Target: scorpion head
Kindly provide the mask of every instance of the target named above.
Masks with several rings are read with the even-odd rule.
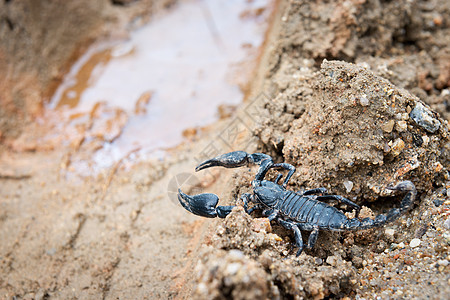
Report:
[[[260,203],[269,208],[274,208],[278,202],[283,198],[283,192],[286,190],[282,186],[270,181],[262,180],[259,185],[254,187],[254,193],[256,202]]]

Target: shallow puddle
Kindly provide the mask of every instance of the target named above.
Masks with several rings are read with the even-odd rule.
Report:
[[[143,153],[153,153],[178,145],[183,139],[182,133],[185,129],[204,126],[218,119],[218,106],[223,104],[238,105],[243,99],[242,87],[248,82],[267,28],[268,20],[273,8],[272,1],[193,1],[181,3],[170,11],[130,34],[128,40],[110,42],[92,46],[74,65],[54,94],[50,102],[49,109],[56,110],[61,108],[75,115],[91,112],[98,103],[125,112],[128,118],[119,136],[111,141],[106,140],[94,156],[94,160],[98,167],[107,167],[138,148]]]

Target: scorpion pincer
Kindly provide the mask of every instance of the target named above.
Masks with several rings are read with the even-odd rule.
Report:
[[[373,219],[365,218],[361,220],[357,218],[360,206],[341,196],[335,195],[328,195],[326,188],[319,188],[308,190],[302,193],[286,190],[286,186],[295,171],[295,167],[287,163],[273,163],[273,159],[268,155],[261,153],[249,154],[243,151],[234,151],[205,161],[196,167],[196,171],[216,166],[232,168],[254,164],[260,166],[252,183],[253,193],[246,193],[241,196],[245,211],[249,214],[256,209],[262,210],[263,215],[271,221],[274,220],[287,229],[293,231],[298,250],[296,255],[299,256],[304,248],[301,231],[311,231],[307,244],[307,248],[311,249],[316,242],[320,230],[342,231],[351,230],[363,230],[378,227],[395,220],[412,207],[417,194],[414,184],[410,181],[403,181],[393,186],[388,186],[387,189],[398,191],[407,193],[401,201],[400,207],[391,209],[385,214],[381,214]],[[184,208],[190,212],[200,216],[212,218],[216,217],[225,218],[235,206],[217,206],[219,199],[217,195],[208,193],[192,196],[185,194],[179,189],[178,194],[179,201]],[[336,200],[356,209],[356,218],[349,218],[340,210],[323,202],[325,200]],[[284,169],[289,172],[280,186],[279,182],[283,175],[279,174],[275,181],[264,180],[265,175],[271,169]],[[254,202],[254,206],[248,209],[248,202]]]

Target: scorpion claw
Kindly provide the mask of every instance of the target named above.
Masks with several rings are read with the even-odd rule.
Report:
[[[185,209],[194,214],[199,216],[213,218],[217,217],[224,218],[229,214],[235,206],[220,206],[216,207],[218,203],[219,199],[217,195],[211,193],[207,193],[191,196],[184,194],[179,188],[178,193],[178,199],[180,203]]]
[[[218,206],[216,210],[217,212],[217,216],[221,218],[225,218],[228,214],[230,214],[232,210],[235,206]]]
[[[243,166],[248,163],[248,153],[241,151],[236,151],[227,153],[211,159],[205,161],[197,166],[195,170],[198,171],[211,167],[216,166],[220,166],[228,168],[233,168]]]
[[[193,196],[188,195],[183,193],[179,188],[178,190],[178,199],[180,203],[185,209],[194,214],[200,216],[212,218],[217,217],[216,207],[218,203],[219,199],[217,195],[210,193],[206,193]]]

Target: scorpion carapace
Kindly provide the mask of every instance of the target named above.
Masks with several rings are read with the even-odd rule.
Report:
[[[297,256],[299,256],[304,248],[301,231],[311,231],[307,244],[307,248],[312,248],[317,240],[319,230],[343,231],[348,230],[362,230],[377,227],[393,221],[412,207],[417,193],[414,184],[409,181],[403,181],[394,186],[388,186],[387,189],[399,191],[406,193],[399,208],[393,208],[386,213],[378,215],[375,219],[365,218],[361,220],[357,218],[360,206],[341,196],[327,194],[326,188],[319,188],[308,190],[302,193],[286,190],[286,185],[295,171],[295,167],[287,163],[273,163],[273,159],[268,155],[260,153],[249,154],[243,151],[234,151],[206,161],[196,167],[196,171],[215,166],[220,166],[228,168],[233,168],[242,166],[259,165],[259,169],[252,183],[253,193],[246,193],[241,196],[245,211],[250,214],[253,210],[258,209],[262,210],[263,215],[267,217],[270,221],[275,220],[282,226],[293,231],[297,248],[298,246]],[[208,193],[192,196],[186,195],[179,189],[178,197],[179,201],[184,208],[192,213],[200,216],[213,218],[218,217],[225,218],[235,206],[217,206],[219,199],[215,194]],[[356,209],[356,218],[348,218],[341,210],[322,202],[326,200],[336,200]],[[281,186],[279,182],[282,177],[282,173],[273,181],[263,180],[266,174],[271,168],[289,170]],[[254,202],[254,206],[248,209],[248,202]]]

